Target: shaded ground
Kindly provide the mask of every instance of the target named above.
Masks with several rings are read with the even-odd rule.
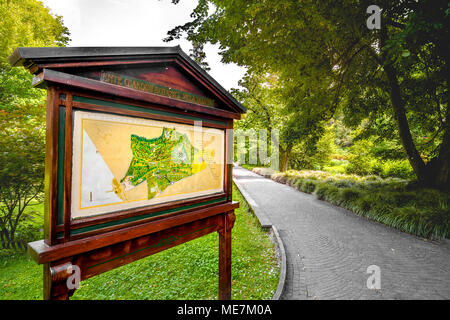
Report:
[[[234,172],[235,177],[252,199],[249,200],[262,211],[277,228],[284,243],[287,256],[287,274],[286,287],[282,299],[450,299],[450,240],[431,242],[405,233],[359,216],[346,210],[316,199],[314,196],[300,192],[288,186],[266,179],[243,168],[235,167]],[[381,269],[381,290],[367,289],[367,279],[371,276],[367,272],[367,266],[376,265]]]

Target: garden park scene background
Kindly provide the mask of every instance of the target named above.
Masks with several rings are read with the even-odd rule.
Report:
[[[186,51],[206,72],[211,68],[205,48],[208,44],[218,45],[222,62],[245,67],[245,74],[229,92],[248,109],[240,121],[235,121],[235,129],[256,133],[257,140],[263,140],[269,151],[272,143],[278,145],[279,155],[276,166],[259,157],[253,162],[248,155],[258,146],[247,139],[243,144],[235,143],[235,161],[246,169],[369,219],[429,241],[447,241],[450,235],[450,133],[448,101],[449,97],[449,25],[450,3],[444,0],[402,1],[231,1],[197,0],[188,21],[164,31],[166,45],[172,45],[179,39],[187,39],[192,46]],[[18,47],[70,46],[71,30],[64,25],[63,17],[54,13],[39,0],[0,1],[0,224],[1,237],[0,260],[0,299],[42,299],[42,270],[26,255],[26,243],[42,238],[45,141],[45,91],[32,88],[32,76],[23,68],[11,68],[7,58]],[[217,235],[211,234],[83,282],[73,299],[217,299]],[[233,233],[233,299],[271,299],[277,287],[280,271],[273,244],[252,213],[238,189],[234,188],[233,198],[241,203]],[[368,28],[366,8],[374,4],[382,8],[380,29]],[[164,0],[172,8],[182,5],[183,0]],[[270,141],[270,134],[277,130],[277,141]]]

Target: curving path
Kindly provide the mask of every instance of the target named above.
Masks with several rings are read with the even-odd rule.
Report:
[[[450,240],[428,241],[405,233],[359,216],[346,210],[316,199],[314,196],[300,192],[290,187],[265,178],[240,167],[234,167],[234,178],[246,192],[247,200],[263,220],[267,219],[276,226],[283,241],[287,258],[287,271],[285,289],[280,299],[450,299]],[[381,277],[381,290],[367,289],[367,280],[371,275],[366,272],[369,265],[379,265]]]

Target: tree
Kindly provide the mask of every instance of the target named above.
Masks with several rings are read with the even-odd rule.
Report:
[[[18,106],[14,111],[8,112],[1,109],[0,116],[1,131],[0,132],[0,231],[2,246],[6,248],[16,248],[15,234],[19,223],[24,219],[33,219],[34,212],[26,209],[31,204],[42,201],[44,167],[45,133],[45,108],[39,105]]]
[[[292,169],[306,169],[321,170],[328,164],[331,159],[331,156],[336,152],[335,137],[332,125],[325,127],[325,132],[315,143],[309,143],[309,140],[296,144],[293,149],[293,153],[290,160]]]
[[[279,148],[279,167],[281,171],[287,171],[292,149],[302,135],[300,133],[304,124],[300,121],[295,121],[296,116],[292,114],[292,109],[288,108],[283,97],[283,91],[279,84],[279,78],[277,75],[268,73],[264,74],[255,73],[251,74],[248,73],[238,82],[242,89],[232,89],[232,94],[244,104],[247,108],[247,112],[240,121],[236,122],[236,129],[244,129],[267,130],[267,138],[271,139],[273,129],[278,131],[278,138],[274,135],[275,141]]]
[[[69,31],[63,24],[62,17],[51,15],[48,8],[44,7],[41,2],[34,0],[0,0],[0,16],[2,17],[0,21],[0,110],[12,110],[18,105],[34,104],[43,102],[45,98],[45,91],[38,89],[33,89],[31,83],[32,76],[28,71],[23,68],[13,68],[9,65],[8,58],[18,46],[63,46],[67,44],[69,40]]]
[[[193,43],[193,47],[190,51],[190,57],[206,71],[210,71],[210,68],[208,63],[206,60],[206,55],[204,51],[204,44],[195,42],[197,43]]]
[[[0,77],[0,234],[2,246],[6,248],[17,248],[16,234],[20,223],[25,219],[32,219],[34,214],[29,206],[42,201],[44,170],[45,141],[44,137],[45,127],[45,95],[42,90],[31,88],[31,75],[25,70],[21,68],[10,68],[7,58],[17,46],[63,46],[69,41],[67,28],[63,25],[61,17],[51,15],[41,2],[33,0],[18,0],[14,1],[0,0]]]
[[[322,131],[321,126],[334,115],[337,110],[342,110],[347,122],[360,122],[367,118],[375,126],[379,120],[388,118],[404,150],[405,154],[420,182],[433,186],[446,187],[450,184],[450,135],[448,105],[449,49],[448,41],[450,29],[448,25],[449,3],[445,0],[381,0],[377,1],[335,0],[248,1],[244,0],[230,1],[200,0],[192,15],[193,20],[168,32],[167,42],[186,34],[189,41],[220,43],[223,62],[232,62],[248,67],[249,72],[270,72],[278,75],[284,91],[287,107],[296,110],[297,118],[293,117],[289,121],[303,121],[304,127],[299,131],[290,131],[295,135],[300,134],[305,137],[312,133],[316,136]],[[374,3],[382,8],[381,30],[369,30],[366,25],[366,8]],[[432,142],[424,146],[420,141],[424,136],[432,138]],[[426,163],[422,153],[430,153],[432,160]],[[430,145],[435,143],[438,147],[430,149]]]

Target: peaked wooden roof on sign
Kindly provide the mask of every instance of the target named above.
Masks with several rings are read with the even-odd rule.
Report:
[[[197,84],[220,102],[220,106],[224,106],[223,113],[227,115],[236,114],[231,118],[239,118],[241,113],[245,113],[246,109],[226,90],[179,47],[173,47],[49,47],[31,48],[23,47],[17,48],[9,58],[11,66],[23,66],[29,69],[31,73],[36,75],[37,81],[59,82],[66,85],[87,87],[93,90],[104,89],[111,84],[104,83],[98,84],[99,81],[88,79],[75,74],[66,73],[70,68],[78,70],[85,68],[102,68],[110,66],[137,67],[154,63],[162,63],[171,61],[184,72]],[[144,100],[145,93],[133,92],[138,99]],[[198,112],[208,111],[208,107],[197,107]],[[128,91],[133,89],[123,89],[124,95],[126,97]]]

